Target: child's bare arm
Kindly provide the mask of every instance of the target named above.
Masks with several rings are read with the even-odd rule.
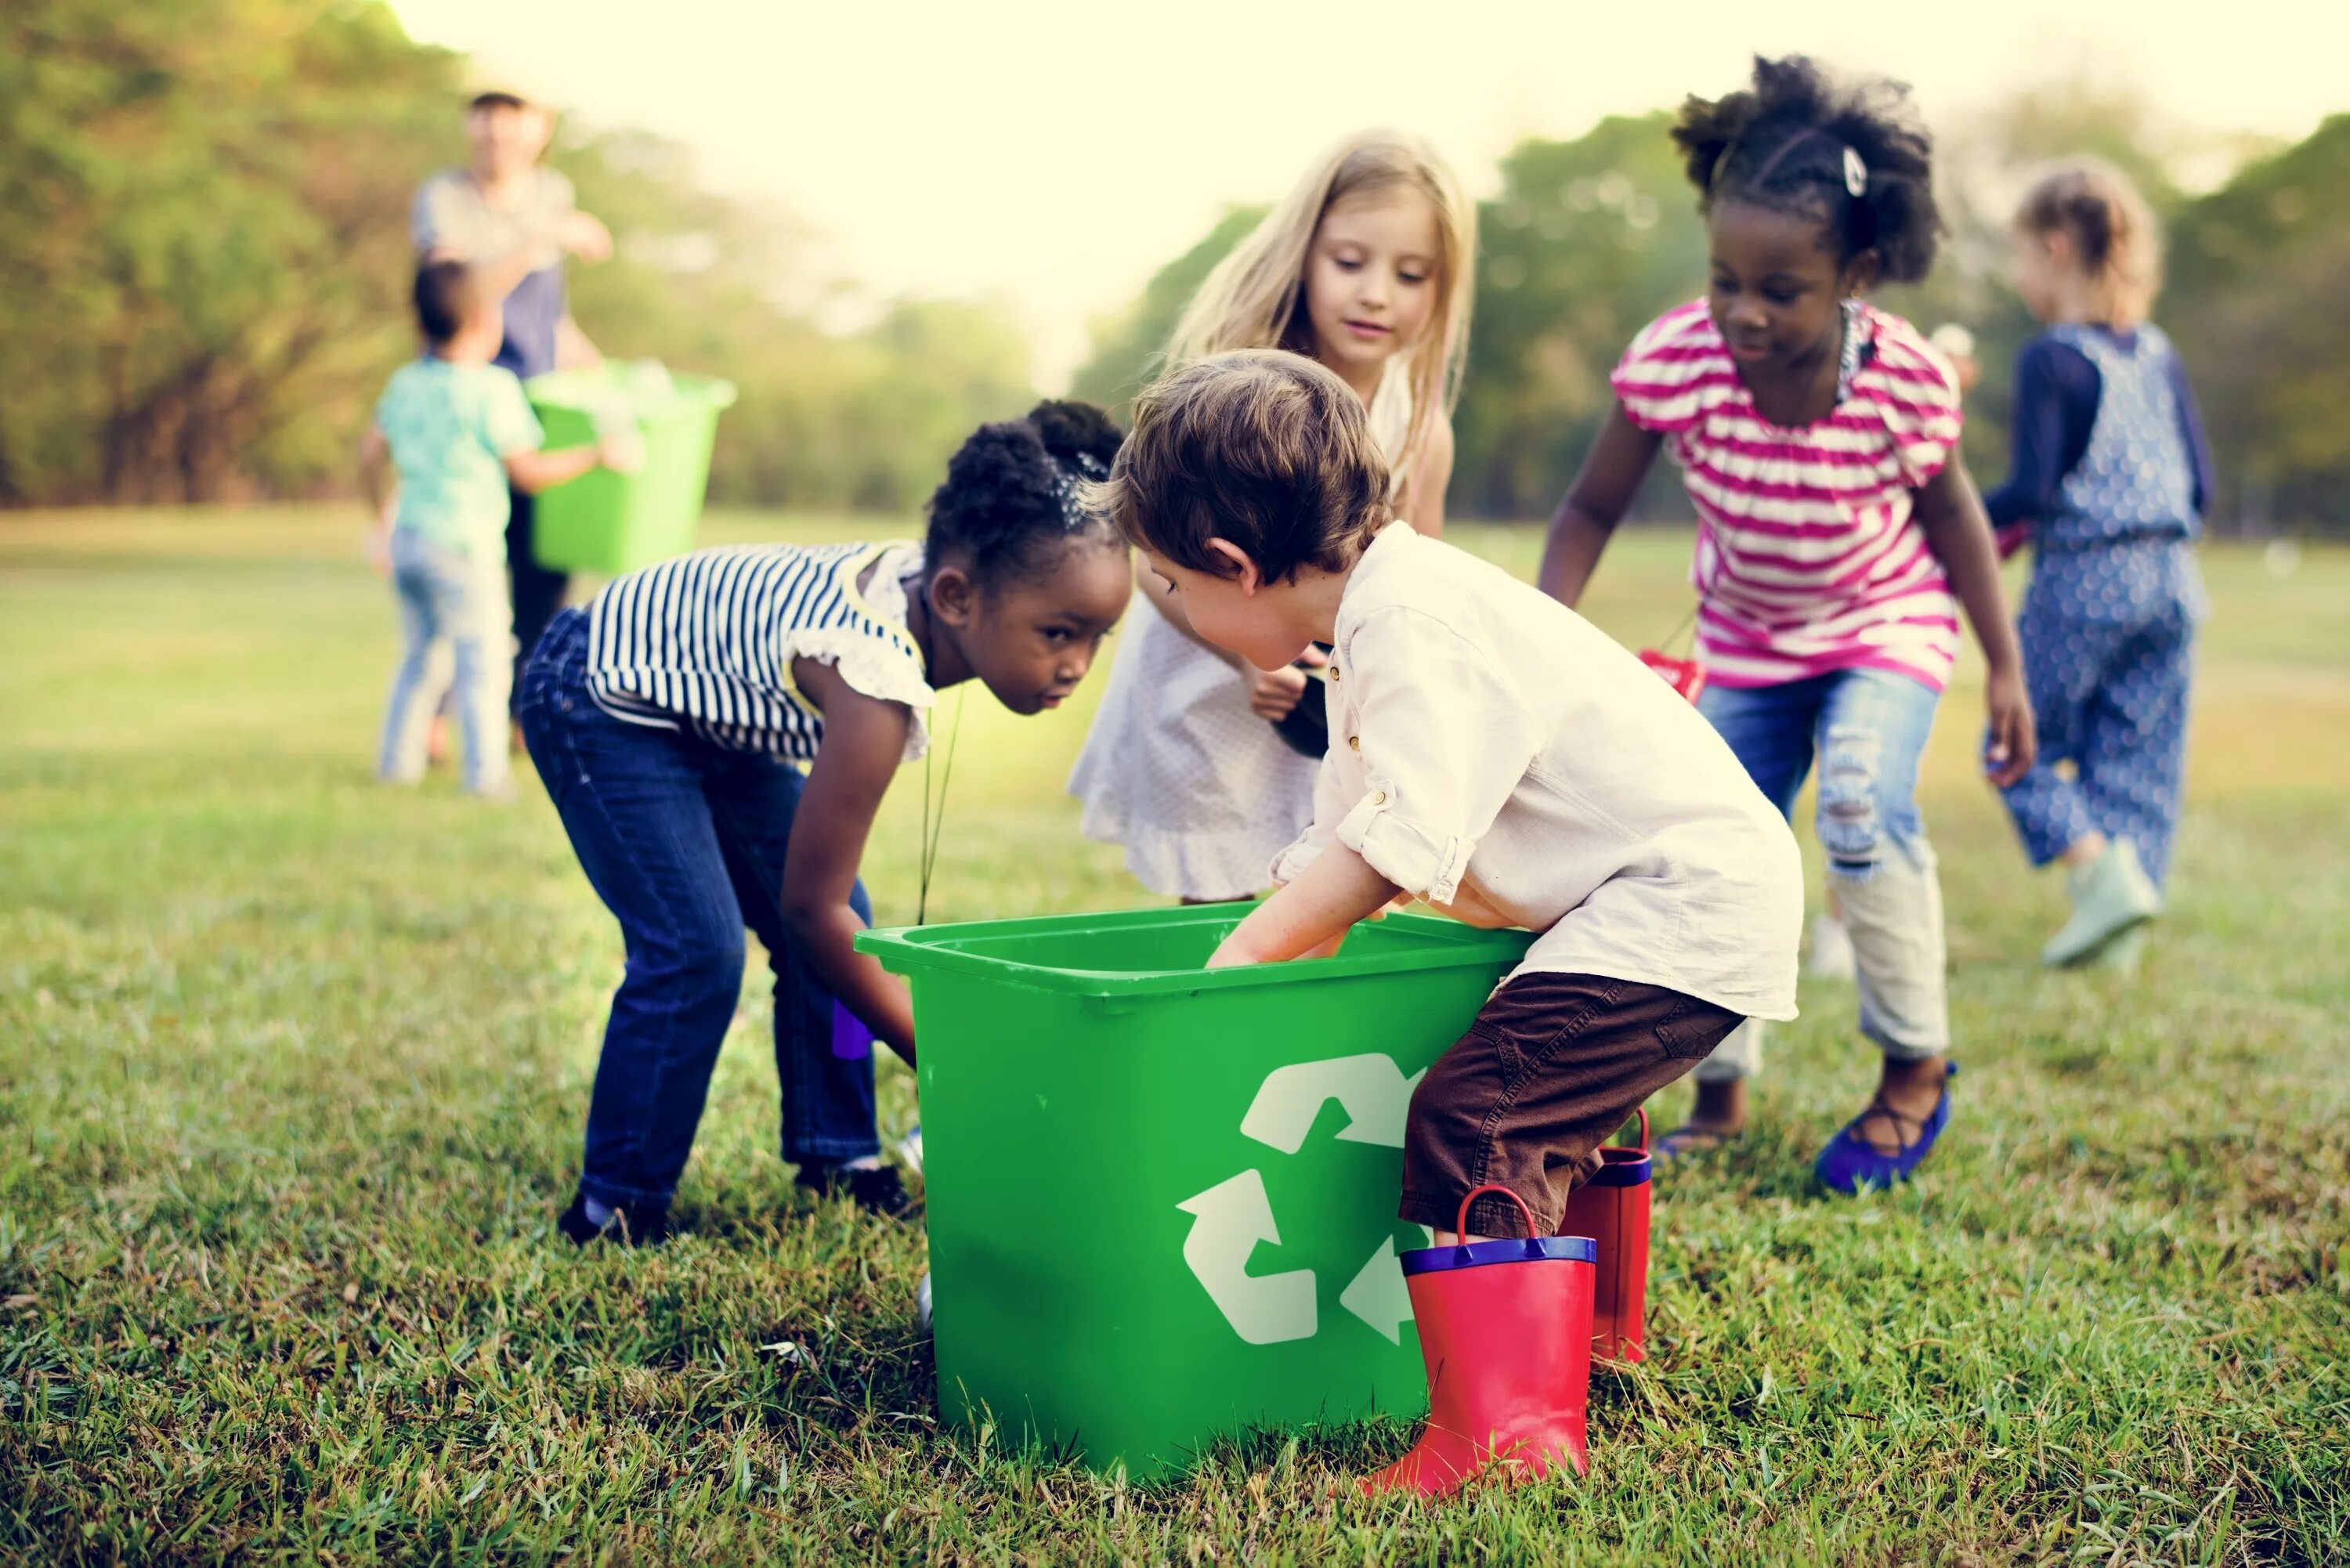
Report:
[[[1399,895],[1400,889],[1378,873],[1355,851],[1334,842],[1295,877],[1251,912],[1209,960],[1210,969],[1329,955],[1354,924],[1382,913]]]
[[[516,488],[532,494],[563,484],[600,466],[624,472],[634,467],[635,450],[627,441],[617,437],[594,444],[552,451],[524,449],[504,454],[503,461],[511,483]]]
[[[505,454],[503,461],[511,483],[517,489],[533,495],[585,474],[598,465],[602,454],[598,446],[588,445],[552,451],[524,450]]]
[[[2000,580],[1995,540],[1981,500],[1962,462],[1954,457],[1917,493],[1916,514],[1930,547],[1949,576],[1987,661],[1985,697],[1989,733],[1986,758],[1990,779],[2002,787],[2014,784],[2029,771],[2037,751],[2034,724],[2022,670],[2020,648]]]
[[[380,518],[386,513],[390,497],[389,480],[389,443],[380,428],[370,424],[359,445],[358,459],[362,492],[372,514]]]
[[[359,463],[362,493],[369,507],[370,520],[365,541],[370,564],[380,576],[390,572],[390,539],[392,517],[388,441],[380,428],[371,424],[359,445]]]
[[[1660,442],[1659,435],[1633,424],[1619,404],[1613,407],[1551,523],[1538,580],[1543,590],[1570,607],[1576,605],[1615,527],[1622,521],[1648,472]]]
[[[910,718],[906,707],[854,691],[833,666],[802,659],[794,662],[793,680],[825,715],[823,743],[795,812],[779,898],[783,920],[831,993],[910,1064],[914,1060],[914,1027],[906,985],[852,946],[865,924],[849,902],[876,813],[901,760]]]

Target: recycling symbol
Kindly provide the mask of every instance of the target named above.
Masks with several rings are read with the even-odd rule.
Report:
[[[1310,1268],[1252,1276],[1246,1265],[1258,1243],[1282,1244],[1263,1172],[1252,1167],[1176,1205],[1195,1218],[1181,1250],[1186,1263],[1235,1333],[1247,1344],[1266,1345],[1313,1337],[1318,1332],[1316,1276]],[[1391,1057],[1375,1053],[1281,1066],[1265,1077],[1240,1126],[1243,1136],[1287,1155],[1298,1153],[1326,1103],[1336,1098],[1350,1120],[1336,1136],[1343,1141],[1401,1148],[1410,1095],[1423,1074],[1406,1077]],[[1388,1235],[1338,1297],[1340,1305],[1394,1344],[1400,1344],[1400,1326],[1413,1316],[1392,1235]]]

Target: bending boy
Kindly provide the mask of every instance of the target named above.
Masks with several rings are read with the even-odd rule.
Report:
[[[1461,1198],[1487,1182],[1509,1187],[1547,1233],[1558,1225],[1568,1192],[1597,1166],[1596,1147],[1648,1096],[1690,1070],[1744,1017],[1793,1018],[1803,895],[1798,853],[1787,825],[1704,719],[1627,652],[1573,611],[1492,566],[1391,522],[1388,472],[1358,399],[1331,372],[1297,355],[1243,350],[1204,360],[1163,380],[1138,403],[1135,428],[1098,496],[1199,635],[1265,668],[1284,668],[1316,640],[1335,647],[1328,670],[1332,746],[1319,774],[1314,825],[1274,866],[1279,889],[1238,926],[1210,967],[1329,954],[1356,922],[1417,898],[1473,926],[1523,927],[1539,933],[1526,958],[1415,1091],[1407,1125],[1401,1219],[1432,1227],[1448,1245]],[[1469,1240],[1525,1234],[1518,1206],[1494,1195],[1471,1207]]]

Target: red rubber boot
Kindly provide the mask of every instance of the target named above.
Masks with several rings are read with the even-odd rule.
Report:
[[[1593,1354],[1604,1359],[1637,1362],[1645,1358],[1643,1330],[1651,1225],[1652,1168],[1648,1115],[1639,1110],[1640,1139],[1638,1147],[1603,1147],[1599,1151],[1602,1163],[1591,1179],[1570,1194],[1561,1226],[1562,1234],[1590,1237],[1596,1245],[1593,1316]]]
[[[1590,1362],[1595,1243],[1582,1237],[1530,1237],[1409,1251],[1401,1254],[1430,1385],[1431,1413],[1419,1439],[1404,1458],[1360,1483],[1366,1495],[1408,1489],[1435,1499],[1449,1496],[1488,1466],[1498,1467],[1509,1480],[1539,1479],[1562,1461],[1580,1475],[1587,1467],[1586,1409]],[[1525,1204],[1506,1188],[1485,1185],[1464,1197],[1455,1233],[1465,1233],[1469,1203],[1484,1193],[1504,1192],[1525,1211]],[[1526,1210],[1529,1232],[1539,1229]]]

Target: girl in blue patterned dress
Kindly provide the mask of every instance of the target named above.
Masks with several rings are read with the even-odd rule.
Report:
[[[739,1001],[747,928],[760,937],[775,976],[774,1032],[783,1102],[783,1153],[804,1186],[894,1214],[908,1205],[896,1171],[880,1161],[868,1039],[836,1042],[837,1006],[911,1064],[914,1029],[906,987],[852,945],[871,915],[858,872],[882,798],[900,764],[924,755],[936,691],[975,679],[1013,712],[1031,715],[1061,703],[1081,680],[1131,592],[1127,548],[1109,524],[1077,503],[1081,484],[1106,477],[1121,439],[1105,414],[1081,403],[1044,403],[1023,420],[984,426],[951,458],[920,545],[749,545],[701,550],[615,579],[587,606],[557,614],[528,662],[518,714],[529,750],[588,880],[620,924],[628,962],[611,1007],[588,1116],[582,1178],[559,1230],[581,1244],[608,1234],[639,1244],[662,1239],[715,1063]]]
[[[2167,337],[2147,318],[2159,283],[2158,234],[2142,199],[2118,170],[2085,159],[2049,172],[2026,195],[2016,216],[2017,289],[2045,329],[2021,351],[2016,377],[2012,474],[1985,503],[2007,550],[2031,541],[2035,563],[2019,625],[2041,745],[2037,763],[2004,796],[2032,862],[2067,866],[2073,915],[2043,952],[2051,966],[2135,958],[2135,929],[2161,911],[2179,801],[2193,644],[2206,605],[2192,550],[2211,484],[2208,445],[2181,365]]]

